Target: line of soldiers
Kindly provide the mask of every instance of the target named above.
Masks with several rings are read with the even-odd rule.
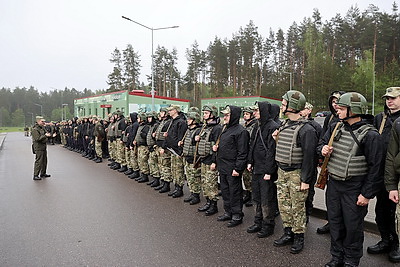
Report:
[[[385,111],[375,117],[366,114],[367,104],[365,97],[355,92],[333,92],[328,101],[333,114],[325,119],[323,128],[311,118],[312,107],[301,92],[293,90],[284,93],[280,107],[265,101],[243,109],[230,104],[222,111],[223,117],[222,122],[217,108],[212,105],[204,105],[201,111],[192,107],[187,114],[182,113],[178,105],[162,108],[160,112],[132,113],[127,119],[120,111],[114,112],[105,122],[93,117],[88,127],[81,126],[83,134],[79,132],[79,124],[66,126],[66,145],[100,162],[106,151],[109,151],[110,168],[116,170],[141,183],[146,183],[160,193],[165,193],[174,198],[182,197],[184,183],[187,179],[190,195],[183,200],[191,205],[199,204],[201,192],[206,201],[197,210],[210,217],[218,212],[218,196],[222,194],[224,213],[217,217],[217,221],[229,221],[226,227],[234,227],[242,223],[243,218],[244,190],[246,197],[251,196],[255,211],[254,224],[247,228],[247,233],[256,233],[261,239],[270,236],[274,233],[276,215],[280,212],[283,224],[283,235],[273,243],[278,247],[290,245],[290,253],[297,254],[303,250],[306,227],[313,206],[314,188],[318,173],[318,162],[325,157],[329,157],[327,168],[329,176],[326,200],[329,226],[325,226],[325,232],[330,231],[332,259],[324,266],[358,266],[363,253],[363,223],[369,200],[377,196],[376,219],[382,239],[378,244],[368,247],[368,253],[375,254],[389,252],[389,261],[400,262],[400,255],[395,218],[399,177],[396,157],[399,150],[398,137],[391,151],[389,141],[392,126],[400,113],[400,87],[390,87],[383,97],[385,101]],[[385,163],[387,145],[392,154],[391,166]],[[386,189],[383,181],[385,164],[393,168],[386,167],[387,176]],[[278,118],[281,111],[288,118],[282,122]],[[244,124],[239,123],[243,111]],[[91,143],[98,149],[89,149]]]

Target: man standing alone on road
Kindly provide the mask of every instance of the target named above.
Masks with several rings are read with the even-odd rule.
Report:
[[[50,174],[46,174],[47,164],[47,146],[46,144],[48,139],[51,135],[51,133],[46,132],[45,127],[45,121],[43,117],[37,115],[36,122],[32,129],[32,139],[33,143],[32,146],[33,152],[36,156],[35,155],[34,171],[34,175],[33,180],[40,180],[44,178],[50,177]]]

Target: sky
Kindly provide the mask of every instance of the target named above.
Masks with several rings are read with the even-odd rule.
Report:
[[[151,31],[121,17],[124,16],[152,28],[179,26],[178,28],[154,31],[154,50],[159,46],[163,46],[171,52],[174,47],[178,52],[178,69],[182,75],[186,72],[187,63],[185,52],[197,41],[200,49],[205,50],[216,36],[222,39],[231,37],[252,20],[262,36],[267,37],[271,28],[275,33],[280,27],[285,33],[293,22],[300,23],[304,17],[311,17],[314,9],[318,9],[324,21],[329,20],[338,13],[344,16],[351,6],[357,6],[362,12],[372,3],[382,11],[391,12],[393,0],[336,0],[332,1],[316,0],[287,0],[283,1],[259,0],[148,0],[144,1],[130,0],[0,0],[0,88],[33,87],[42,92],[58,89],[62,90],[66,87],[79,90],[88,89],[95,90],[108,88],[107,77],[113,70],[113,64],[109,62],[111,55],[115,48],[123,51],[129,43],[140,56],[142,66],[141,71],[140,82],[147,82],[145,77],[151,73]]]

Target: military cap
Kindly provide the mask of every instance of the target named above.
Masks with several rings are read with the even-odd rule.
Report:
[[[44,117],[40,116],[36,116],[36,121],[41,120],[41,121],[45,121]]]
[[[382,96],[382,98],[389,97],[396,98],[394,97],[400,96],[400,87],[390,87],[386,89],[386,94]]]

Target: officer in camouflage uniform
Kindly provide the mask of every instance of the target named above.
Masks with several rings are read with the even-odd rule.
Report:
[[[249,133],[249,136],[251,136],[254,128],[256,124],[256,120],[253,113],[255,109],[259,107],[255,106],[247,106],[243,108],[243,118],[245,122],[244,126]],[[248,207],[252,206],[252,196],[251,192],[252,192],[251,186],[252,174],[246,169],[243,173],[242,179],[243,179],[244,186],[245,190],[244,189],[244,194],[243,205],[244,203],[246,207]]]
[[[200,203],[201,181],[201,168],[194,168],[193,164],[194,158],[194,152],[196,147],[196,143],[194,137],[199,134],[202,126],[201,123],[201,118],[199,113],[194,111],[190,111],[187,115],[187,120],[188,128],[182,141],[177,144],[183,148],[182,156],[184,157],[185,161],[185,172],[190,192],[190,196],[184,199],[184,202],[189,202],[191,206]]]
[[[180,110],[180,106],[176,105],[172,105],[167,109],[169,114],[172,119],[171,126],[167,132],[165,137],[165,141],[163,146],[164,150],[169,150],[171,153],[171,170],[173,181],[175,185],[175,189],[171,192],[167,195],[175,198],[183,196],[183,187],[185,179],[184,170],[184,164],[182,156],[182,147],[178,147],[178,142],[182,140],[187,129],[187,124],[184,115]]]
[[[203,125],[199,134],[200,135],[195,136],[196,146],[194,167],[201,163],[201,181],[203,194],[206,199],[206,203],[202,206],[198,208],[198,211],[205,212],[206,217],[218,213],[217,200],[218,202],[218,172],[216,166],[216,154],[212,149],[213,145],[215,145],[220,136],[223,127],[220,124],[220,119],[218,115],[218,109],[212,105],[204,105],[202,109],[203,113]]]
[[[136,177],[135,180],[142,183],[143,182],[147,182],[149,173],[150,173],[148,161],[149,157],[149,151],[147,145],[146,138],[150,127],[149,126],[147,122],[147,118],[146,113],[142,112],[140,112],[138,118],[139,125],[135,139],[133,142],[134,145],[137,146],[138,163],[140,171],[140,175],[137,179]]]
[[[171,170],[171,152],[167,150],[164,150],[163,145],[165,140],[165,136],[169,129],[172,121],[170,116],[168,114],[167,108],[160,108],[159,119],[160,123],[157,128],[155,133],[153,134],[156,141],[157,148],[156,149],[157,157],[159,165],[160,173],[160,185],[152,185],[155,190],[159,190],[160,193],[170,192],[170,182],[172,181]]]
[[[151,185],[155,184],[159,185],[160,173],[159,169],[159,165],[156,148],[156,141],[154,137],[156,135],[154,135],[156,130],[159,125],[157,112],[153,111],[147,113],[147,121],[149,126],[149,130],[146,137],[146,142],[148,147],[149,153],[149,163],[150,175],[153,179],[149,182],[146,184],[151,186]]]
[[[274,246],[284,246],[293,242],[290,252],[294,254],[301,252],[304,246],[304,235],[306,228],[306,219],[305,202],[307,198],[311,180],[313,178],[315,167],[315,151],[318,141],[317,135],[315,129],[301,116],[300,111],[304,109],[306,102],[304,95],[300,91],[290,90],[283,95],[282,99],[281,110],[288,118],[274,134],[277,141],[275,158],[279,167],[277,184],[278,192],[278,204],[284,227],[284,233],[281,238],[274,241]]]
[[[40,180],[44,178],[50,177],[50,175],[46,173],[47,165],[47,146],[46,144],[48,139],[51,135],[51,133],[47,132],[44,127],[45,125],[45,120],[40,116],[36,116],[36,122],[32,129],[32,150],[35,155],[34,172],[33,180]]]

